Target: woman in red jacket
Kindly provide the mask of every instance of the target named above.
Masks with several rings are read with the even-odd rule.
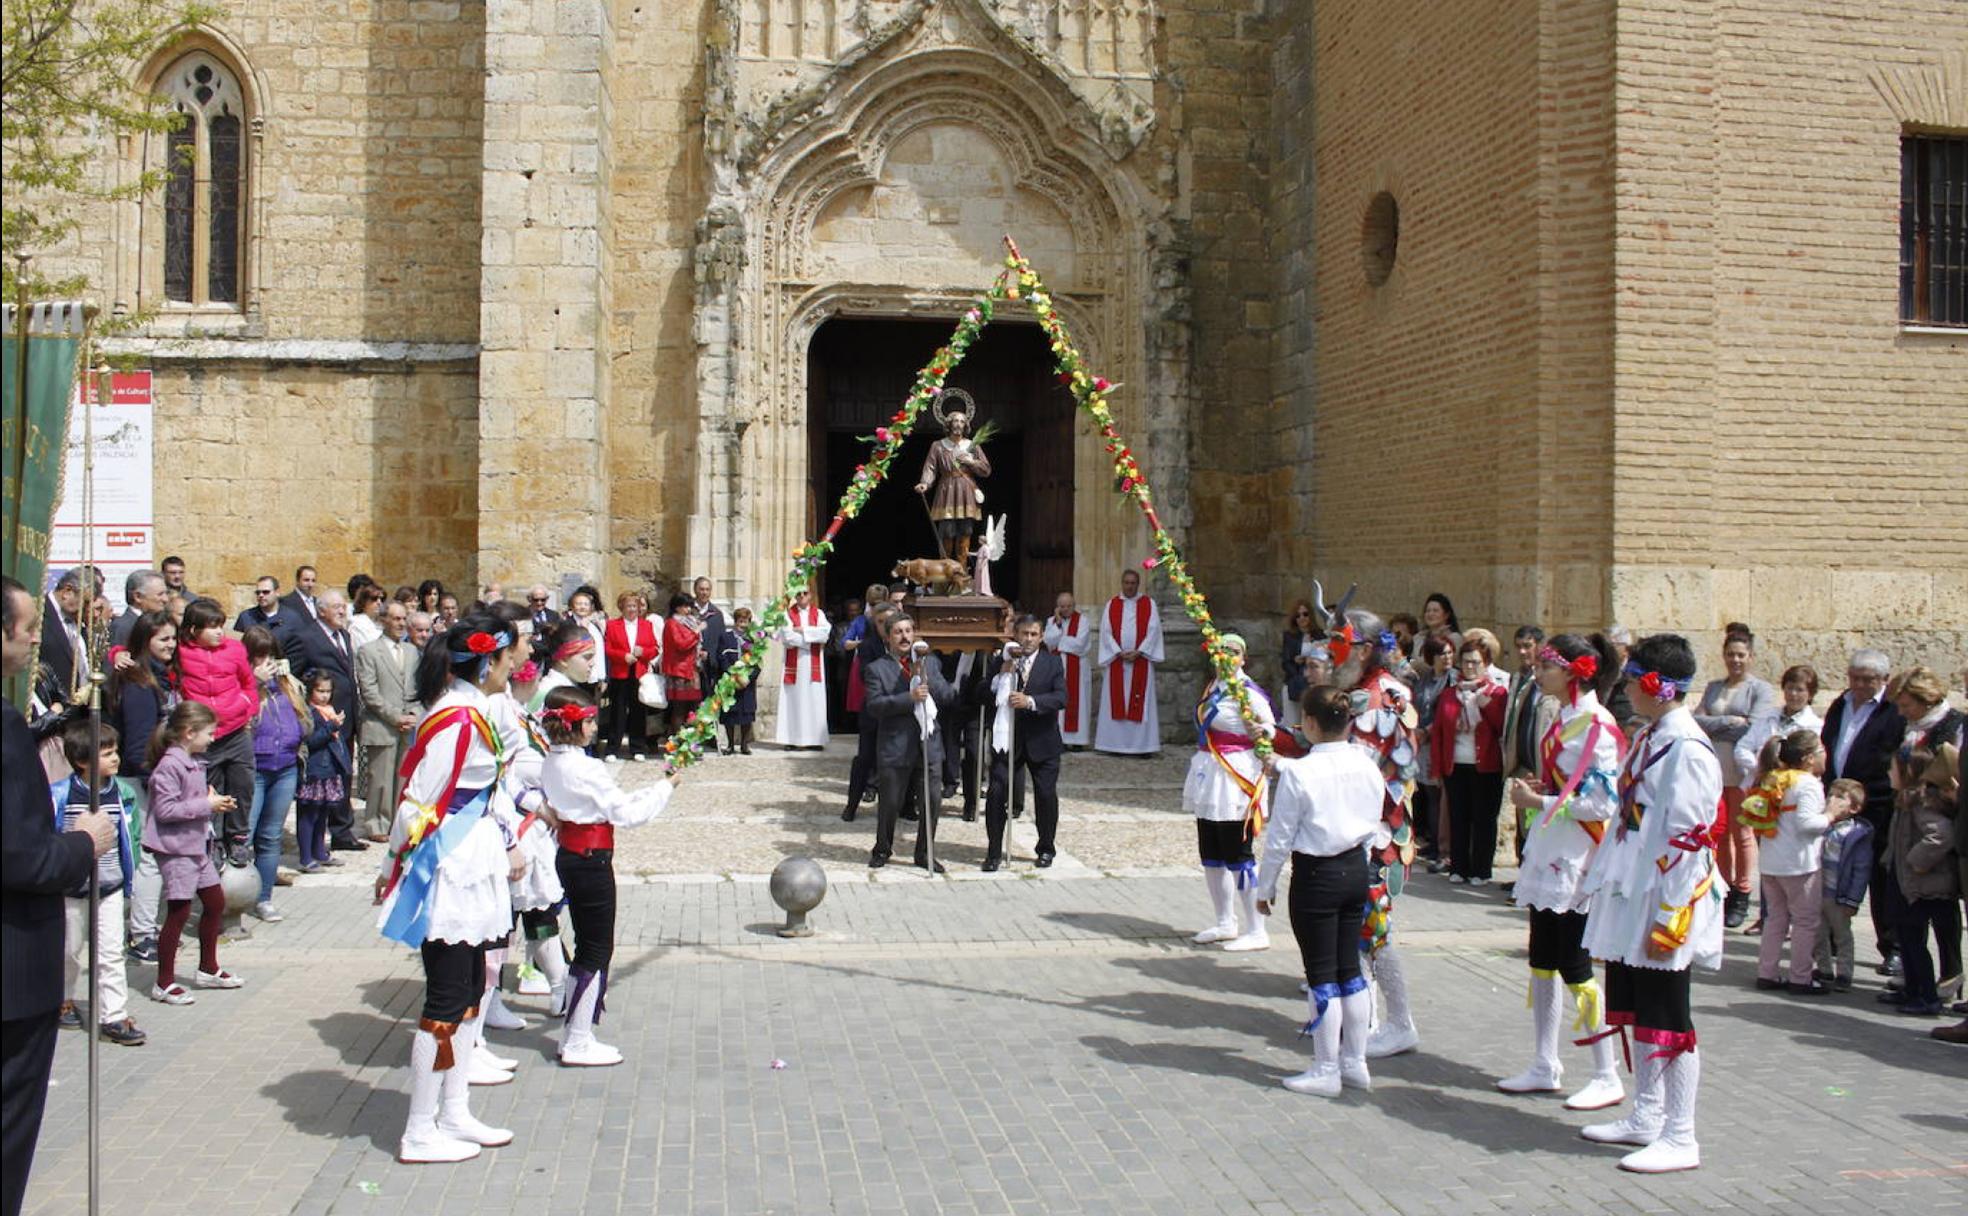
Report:
[[[704,623],[696,610],[696,602],[692,596],[680,593],[672,596],[664,626],[660,667],[665,680],[668,699],[667,725],[670,732],[676,731],[696,709],[704,694],[698,676]]]
[[[1488,676],[1488,660],[1480,644],[1465,640],[1457,650],[1456,679],[1439,697],[1429,737],[1431,765],[1440,779],[1449,814],[1451,883],[1486,886],[1491,876],[1502,790],[1501,737],[1509,690]]]
[[[224,609],[208,597],[198,597],[186,606],[179,632],[180,641],[175,659],[182,698],[208,706],[217,717],[213,741],[204,756],[209,781],[218,793],[233,798],[235,809],[224,814],[222,831],[229,863],[243,868],[254,863],[249,842],[255,775],[251,723],[259,708],[258,684],[249,658],[240,640],[226,636]]]
[[[638,592],[624,591],[617,596],[618,617],[608,621],[604,629],[604,652],[606,656],[608,717],[597,751],[619,759],[631,756],[636,760],[645,760],[647,744],[647,712],[638,695],[638,683],[660,653],[655,627],[645,618],[646,602]]]

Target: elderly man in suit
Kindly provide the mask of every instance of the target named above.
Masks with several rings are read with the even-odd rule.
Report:
[[[138,618],[145,613],[165,610],[168,605],[168,587],[161,573],[148,569],[132,572],[126,579],[125,591],[126,609],[111,623],[110,642],[112,646],[125,646]]]
[[[1044,624],[1034,615],[1026,614],[1012,626],[1017,653],[1004,658],[993,686],[999,711],[990,726],[991,765],[986,807],[988,846],[983,871],[996,871],[1007,861],[1004,840],[1012,784],[1020,766],[1031,776],[1038,836],[1035,865],[1048,868],[1055,859],[1058,812],[1057,783],[1064,744],[1059,725],[1067,694],[1063,659],[1044,645]]]
[[[386,844],[395,809],[396,779],[404,743],[417,718],[414,690],[418,654],[406,639],[409,612],[404,604],[391,602],[384,607],[381,618],[382,636],[356,652],[355,674],[361,708],[359,736],[365,807],[361,828],[367,841]]]
[[[295,670],[308,677],[318,672],[327,674],[332,684],[332,704],[346,723],[356,722],[357,700],[354,644],[347,630],[350,609],[346,596],[340,590],[331,588],[320,593],[315,602],[316,616],[313,623],[302,623],[298,617],[289,634],[281,639]],[[361,851],[368,847],[354,835],[353,812],[346,801],[330,813],[330,848],[340,851]],[[361,788],[359,771],[351,788]]]
[[[21,1212],[51,1072],[63,986],[64,892],[86,881],[95,858],[113,846],[116,838],[110,818],[99,812],[79,815],[72,830],[58,833],[46,778],[28,724],[11,701],[0,707],[0,1179],[0,1213]],[[0,580],[0,673],[10,679],[32,667],[40,645],[35,595],[9,576]]]
[[[1854,651],[1848,662],[1847,689],[1828,706],[1821,734],[1827,757],[1824,784],[1844,777],[1859,781],[1866,789],[1864,815],[1874,828],[1874,842],[1886,842],[1895,804],[1890,775],[1891,761],[1906,732],[1905,720],[1885,694],[1891,659],[1878,649],[1865,648]],[[1880,955],[1880,973],[1890,974],[1897,966],[1896,924],[1904,903],[1891,866],[1890,850],[1878,846],[1868,901]]]
[[[883,867],[892,855],[896,821],[912,792],[924,791],[925,763],[932,778],[942,761],[943,720],[956,711],[956,697],[932,651],[915,649],[914,621],[900,613],[887,621],[887,652],[863,666],[867,694],[863,709],[877,720],[876,773],[878,796],[878,835],[870,857],[870,868]],[[934,836],[940,808],[939,785],[930,780],[915,844],[915,865],[930,869],[929,845]],[[925,738],[921,723],[932,712],[937,716]],[[938,862],[933,869],[940,874],[946,868]]]
[[[48,707],[71,704],[74,690],[85,682],[89,670],[85,605],[93,595],[85,596],[82,585],[84,570],[79,566],[64,572],[45,598],[47,613],[40,635],[38,654],[41,671],[35,690]]]

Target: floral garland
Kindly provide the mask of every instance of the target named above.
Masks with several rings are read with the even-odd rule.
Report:
[[[704,748],[714,743],[720,715],[757,673],[776,632],[788,621],[788,608],[800,591],[810,588],[843,526],[858,515],[888,474],[891,463],[984,327],[991,322],[997,303],[1026,301],[1049,340],[1059,379],[1095,424],[1113,462],[1118,491],[1134,500],[1152,528],[1156,555],[1142,561],[1143,570],[1163,569],[1179,591],[1184,611],[1201,629],[1203,645],[1219,678],[1231,689],[1245,721],[1256,721],[1246,683],[1235,678],[1236,665],[1174,542],[1158,518],[1147,479],[1119,432],[1106,398],[1116,386],[1088,371],[1039,277],[1008,235],[1004,268],[959,320],[950,341],[919,371],[904,405],[873,436],[874,447],[867,462],[857,467],[823,536],[793,550],[793,565],[778,596],[770,602],[755,625],[743,631],[738,661],[724,673],[687,721],[665,743],[667,771],[674,773],[700,760]],[[1261,738],[1255,744],[1261,759],[1271,754],[1271,741]]]

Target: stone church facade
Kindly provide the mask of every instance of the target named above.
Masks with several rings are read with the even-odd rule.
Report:
[[[242,145],[235,220],[193,210],[194,225],[235,224],[236,258],[219,265],[217,235],[173,253],[183,200],[107,206],[59,261],[88,269],[111,307],[157,311],[122,347],[158,370],[158,545],[188,557],[199,587],[233,589],[310,560],[332,579],[362,568],[391,583],[435,575],[457,586],[590,578],[608,591],[709,573],[721,599],[757,602],[827,512],[824,433],[850,434],[846,384],[918,321],[947,325],[995,272],[1006,231],[1033,257],[1092,362],[1118,383],[1117,410],[1219,614],[1269,631],[1315,576],[1391,609],[1446,591],[1468,624],[1691,629],[1709,650],[1724,620],[1750,620],[1775,654],[1835,672],[1860,638],[1942,664],[1968,650],[1968,330],[1900,319],[1902,138],[1968,133],[1968,24],[1953,0],[1493,0],[697,0],[371,0],[343,5],[234,0],[216,24],[139,68],[144,86],[167,90],[198,54],[232,84]],[[1036,389],[1004,443],[1029,534],[1084,601],[1106,596],[1146,535],[1111,492],[1104,452],[1082,429],[1041,429]],[[165,153],[138,145],[103,149],[109,181]],[[1034,383],[1007,354],[1002,383]]]

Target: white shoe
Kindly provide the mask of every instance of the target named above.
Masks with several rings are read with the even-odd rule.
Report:
[[[1496,1081],[1495,1088],[1502,1092],[1515,1094],[1555,1092],[1561,1089],[1562,1072],[1539,1063],[1516,1075]]]
[[[1650,1121],[1630,1114],[1627,1118],[1614,1122],[1583,1126],[1580,1131],[1581,1138],[1597,1143],[1647,1146],[1652,1144],[1660,1137],[1660,1124],[1658,1119]]]
[[[456,1163],[477,1157],[482,1151],[478,1144],[454,1138],[437,1131],[417,1135],[405,1134],[400,1141],[398,1157],[399,1162],[414,1164],[435,1163]]]
[[[1204,878],[1215,916],[1214,924],[1193,936],[1192,940],[1199,944],[1211,944],[1234,939],[1238,934],[1233,906],[1235,897],[1235,876],[1229,871],[1219,866],[1204,867]]]
[[[1370,1072],[1364,1058],[1355,1060],[1342,1057],[1339,1066],[1341,1084],[1345,1087],[1371,1091],[1372,1083]]]
[[[1661,1173],[1682,1171],[1700,1168],[1699,1146],[1692,1140],[1678,1141],[1663,1138],[1622,1158],[1618,1164],[1621,1169],[1641,1173]]]
[[[1286,1088],[1296,1093],[1333,1098],[1341,1095],[1344,1085],[1340,1068],[1334,1064],[1315,1064],[1313,1068],[1299,1074],[1283,1078],[1281,1083]]]
[[[222,968],[217,973],[208,973],[200,970],[195,973],[194,984],[198,989],[235,989],[243,987],[244,979]]]
[[[1193,942],[1199,944],[1211,944],[1232,940],[1238,936],[1236,928],[1232,923],[1221,923],[1200,931],[1191,938]]]
[[[1564,1105],[1567,1109],[1587,1111],[1605,1109],[1619,1104],[1626,1098],[1623,1084],[1617,1075],[1597,1075],[1577,1092],[1566,1099]]]
[[[1222,948],[1229,952],[1248,952],[1266,950],[1270,944],[1268,932],[1260,928],[1256,931],[1238,936],[1224,943]]]
[[[1418,1031],[1411,1023],[1399,1023],[1387,1022],[1375,1028],[1369,1037],[1365,1053],[1367,1059],[1385,1058],[1414,1051],[1418,1048],[1420,1041]]]
[[[581,1043],[570,1045],[562,1049],[558,1057],[561,1065],[571,1067],[605,1067],[621,1064],[624,1059],[619,1050],[591,1038]]]
[[[473,1049],[473,1058],[479,1063],[508,1073],[517,1069],[519,1063],[517,1059],[500,1056],[481,1040]]]
[[[551,986],[544,973],[529,963],[521,965],[518,969],[518,984],[517,991],[519,995],[537,996],[550,994]]]
[[[513,1073],[496,1066],[474,1052],[469,1059],[458,1063],[456,1067],[464,1069],[470,1085],[487,1087],[508,1084],[514,1080]]]
[[[463,1103],[454,1103],[447,1100],[437,1120],[437,1129],[440,1135],[476,1146],[497,1147],[510,1144],[514,1138],[512,1130],[492,1127],[473,1117]]]

